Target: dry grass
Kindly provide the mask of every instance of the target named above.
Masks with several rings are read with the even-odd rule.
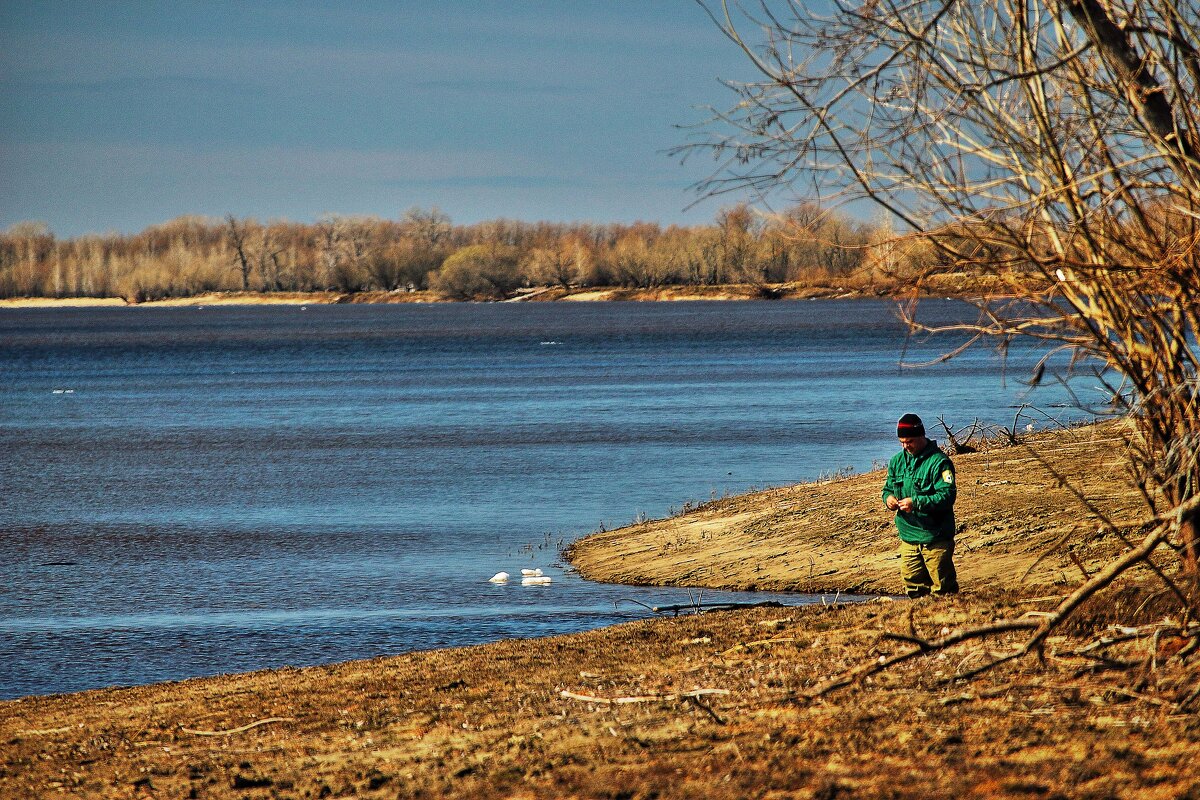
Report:
[[[763,609],[633,623],[585,634],[425,653],[307,670],[287,670],[5,703],[1,722],[0,796],[18,798],[54,796],[60,789],[74,797],[455,797],[738,798],[905,797],[1189,797],[1200,791],[1200,723],[1195,714],[1170,714],[1151,693],[1131,691],[1122,675],[1078,673],[1079,661],[1053,659],[1047,668],[1009,668],[967,686],[939,683],[968,654],[954,651],[941,660],[910,664],[825,700],[805,701],[802,693],[823,677],[896,648],[880,638],[883,631],[958,626],[1013,612],[1015,605],[972,598],[918,604],[910,618],[908,603],[873,603],[847,608]],[[563,691],[606,699],[660,697],[628,703],[590,702],[563,696]],[[693,688],[729,691],[685,699]]]
[[[127,304],[123,298],[93,298],[89,297],[57,298],[31,297],[33,298],[0,298],[0,308],[30,308],[53,307],[85,307],[108,306],[123,306]]]
[[[0,797],[460,797],[717,798],[1200,798],[1200,716],[1173,704],[1197,684],[1195,670],[1176,656],[1183,639],[1169,634],[1133,639],[1108,650],[1107,658],[1144,666],[1117,670],[1085,649],[1110,624],[1160,625],[1163,599],[1134,575],[1115,593],[1087,606],[1072,628],[1048,642],[1044,664],[1032,658],[1004,665],[969,684],[949,680],[984,655],[976,643],[917,659],[817,700],[807,696],[825,678],[908,647],[885,634],[927,636],[1054,606],[1066,563],[1043,564],[1022,584],[1018,575],[1060,532],[1089,522],[1065,496],[1012,449],[958,459],[962,496],[964,594],[950,599],[757,609],[653,619],[575,635],[422,653],[302,670],[291,669],[0,703]],[[892,537],[876,514],[878,474],[725,500],[679,518],[591,538],[574,551],[590,573],[705,584],[897,588],[886,554]],[[1088,476],[1087,491],[1119,517],[1129,505],[1110,429],[1039,439],[1036,452],[1060,470]],[[808,553],[842,565],[838,574],[812,575]],[[1116,545],[1101,541],[1074,555],[1083,564]],[[757,571],[744,550],[776,553]],[[989,648],[1012,645],[1001,636]]]
[[[894,526],[881,501],[882,471],[837,480],[795,486],[708,502],[691,513],[588,537],[573,546],[570,557],[583,575],[594,580],[652,585],[687,584],[718,588],[824,592],[831,591],[900,592]],[[1116,424],[1031,437],[1027,446],[1000,448],[954,457],[959,485],[955,514],[960,527],[956,560],[963,585],[980,589],[1066,586],[1081,578],[1075,559],[1092,572],[1122,544],[1114,535],[1096,535],[1097,523],[1080,513],[1078,503],[1060,477],[1085,491],[1110,518],[1133,529],[1141,503],[1128,477],[1127,461]],[[1047,546],[1072,532],[1071,546],[1046,556]]]

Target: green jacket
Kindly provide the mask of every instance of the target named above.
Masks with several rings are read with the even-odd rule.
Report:
[[[955,532],[955,521],[953,507],[956,497],[956,486],[953,463],[938,447],[935,441],[929,440],[924,450],[914,456],[902,450],[890,459],[882,495],[885,502],[888,495],[894,495],[898,500],[912,496],[914,503],[914,512],[897,512],[895,518],[900,540],[915,544],[926,544],[937,539],[952,538]]]

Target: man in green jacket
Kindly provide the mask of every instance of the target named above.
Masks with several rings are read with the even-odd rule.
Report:
[[[911,599],[929,594],[940,595],[957,593],[958,585],[953,559],[955,527],[953,506],[956,498],[954,466],[933,440],[926,438],[923,423],[916,414],[906,414],[898,421],[897,432],[902,450],[890,459],[882,495],[886,507],[896,513],[895,520],[900,540],[901,574],[906,592]]]

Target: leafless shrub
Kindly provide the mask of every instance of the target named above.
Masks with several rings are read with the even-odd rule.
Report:
[[[961,345],[946,352],[949,359],[979,340],[1033,343],[1044,350],[1029,383],[1087,373],[1108,390],[1110,408],[1131,420],[1128,451],[1146,504],[1148,534],[1044,619],[996,623],[1004,629],[1032,632],[1012,657],[1034,652],[1083,600],[1165,547],[1173,562],[1155,573],[1171,587],[1170,570],[1197,575],[1200,550],[1196,532],[1200,491],[1200,387],[1196,341],[1200,322],[1200,11],[1196,0],[876,0],[832,3],[826,15],[797,0],[764,0],[743,6],[703,4],[727,37],[746,54],[760,74],[755,81],[728,84],[739,99],[728,111],[717,110],[699,140],[682,149],[712,152],[720,165],[701,190],[713,194],[750,188],[766,199],[781,194],[873,202],[895,220],[899,233],[880,246],[928,248],[917,283],[932,284],[945,272],[986,277],[977,319],[952,326],[926,324],[914,299],[901,308],[912,331],[961,334]],[[1188,614],[1196,614],[1195,602],[1176,587],[1171,590]],[[927,641],[905,658],[949,645]],[[1017,443],[1020,412],[1006,435]],[[949,637],[991,636],[983,629]]]

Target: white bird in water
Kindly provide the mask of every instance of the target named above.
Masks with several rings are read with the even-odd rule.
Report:
[[[521,572],[524,577],[540,577],[544,574],[540,568],[532,569],[527,568],[523,568]]]
[[[489,580],[490,582],[499,584],[502,583],[507,583],[510,577],[509,573],[502,571],[496,574],[491,578]]]
[[[531,585],[549,585],[552,581],[551,577],[547,576],[531,576],[522,578],[522,585],[526,586]]]

